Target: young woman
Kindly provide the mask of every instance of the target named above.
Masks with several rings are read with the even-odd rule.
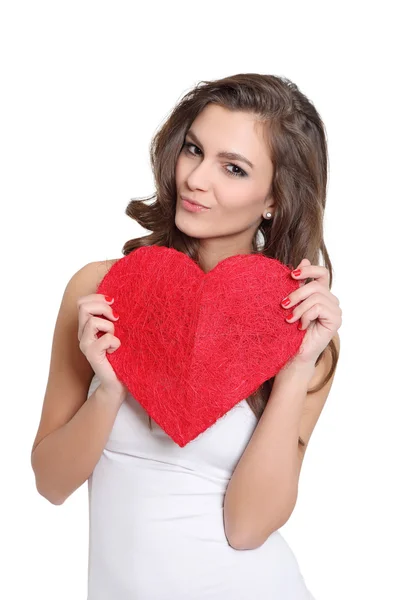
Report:
[[[159,245],[183,251],[207,273],[223,259],[238,254],[261,253],[296,268],[291,275],[304,283],[283,301],[288,323],[298,322],[307,331],[298,354],[273,377],[185,447],[179,447],[149,416],[116,376],[105,354],[116,351],[121,342],[114,334],[114,299],[95,293],[101,280],[117,259],[87,264],[72,276],[65,289],[54,334],[49,378],[39,428],[33,447],[32,460],[38,492],[54,504],[61,504],[83,483],[88,480],[90,520],[88,600],[248,600],[307,600],[312,598],[294,555],[278,530],[291,516],[296,503],[300,471],[308,444],[331,387],[339,355],[339,329],[342,318],[338,298],[331,293],[332,268],[323,238],[328,160],[324,126],[313,104],[287,79],[262,74],[241,74],[214,81],[201,82],[183,97],[153,139],[150,151],[156,185],[155,202],[133,198],[125,213],[152,233],[127,242],[122,249],[123,256],[142,246]],[[318,265],[321,252],[325,266]]]

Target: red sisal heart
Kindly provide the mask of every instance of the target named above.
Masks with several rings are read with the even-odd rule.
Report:
[[[174,249],[161,246],[150,246],[136,249],[116,262],[102,280],[96,292],[115,297],[113,308],[120,318],[115,323],[115,335],[122,343],[115,352],[106,355],[118,378],[157,424],[181,447],[194,439],[281,369],[298,352],[306,331],[298,331],[298,322],[288,323],[284,319],[291,312],[281,306],[282,299],[300,286],[301,282],[292,279],[289,268],[279,261],[260,254],[246,254],[231,256],[221,261],[207,274],[187,255]]]

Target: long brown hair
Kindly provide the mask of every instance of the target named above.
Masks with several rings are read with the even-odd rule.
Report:
[[[175,178],[176,162],[184,143],[186,133],[193,121],[209,102],[234,111],[247,111],[264,123],[274,169],[270,192],[274,202],[274,213],[271,219],[263,219],[252,241],[252,253],[259,253],[278,260],[294,269],[304,257],[312,264],[319,264],[320,251],[325,265],[330,274],[330,289],[332,285],[332,266],[323,238],[323,222],[326,199],[328,156],[324,124],[312,102],[288,78],[254,73],[235,75],[212,81],[201,81],[182,97],[153,138],[150,145],[150,159],[155,181],[156,193],[146,198],[132,198],[126,209],[126,214],[152,233],[126,242],[121,250],[125,256],[138,247],[155,245],[170,247],[184,253],[198,263],[200,240],[187,235],[175,226],[175,207],[177,194]],[[273,387],[274,376],[261,385],[247,400],[255,415],[261,417]],[[339,353],[332,339],[327,347],[331,354],[331,368],[323,381],[308,394],[318,391],[329,381],[337,365]],[[323,355],[323,351],[315,362],[317,366]],[[299,444],[304,445],[300,437]]]

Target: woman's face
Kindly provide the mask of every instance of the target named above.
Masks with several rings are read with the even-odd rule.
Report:
[[[209,104],[196,118],[185,137],[184,145],[178,158],[176,166],[176,177],[177,197],[175,223],[179,230],[194,238],[199,238],[204,245],[215,238],[220,241],[225,238],[228,245],[222,244],[223,249],[229,248],[228,254],[239,252],[250,252],[252,239],[263,218],[263,214],[272,207],[272,200],[268,198],[273,172],[273,167],[263,133],[262,125],[256,121],[253,115],[243,112],[234,112],[217,105]],[[208,207],[205,211],[191,212],[182,206],[181,195]],[[250,162],[252,167],[243,159],[219,156],[221,152],[239,153]]]

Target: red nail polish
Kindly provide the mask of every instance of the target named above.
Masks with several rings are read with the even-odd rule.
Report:
[[[299,269],[292,271],[292,274],[295,276],[299,276],[301,274],[301,270]]]
[[[108,303],[112,302],[113,300],[113,298],[105,295],[105,298]]]

